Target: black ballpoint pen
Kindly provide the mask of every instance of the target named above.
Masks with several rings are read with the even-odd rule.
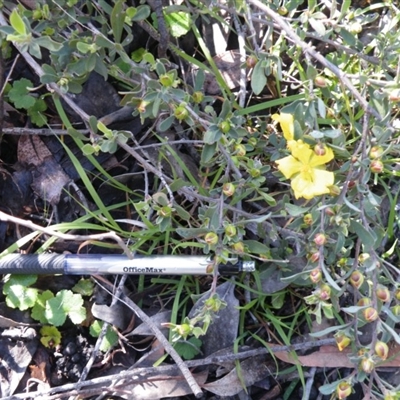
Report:
[[[214,261],[206,256],[167,255],[147,256],[135,255],[131,261],[126,255],[113,255],[91,254],[80,255],[72,254],[44,254],[34,255],[10,254],[0,258],[0,274],[46,274],[85,275],[120,274],[145,275],[209,275],[214,273]],[[218,275],[230,275],[242,272],[254,272],[256,262],[239,260],[234,263],[218,264]]]

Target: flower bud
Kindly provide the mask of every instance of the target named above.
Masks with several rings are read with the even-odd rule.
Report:
[[[325,207],[325,211],[324,209],[326,215],[330,216],[334,216],[336,214],[333,208],[331,207],[327,207],[326,209]]]
[[[173,78],[170,74],[167,73],[165,74],[160,75],[159,80],[161,84],[165,87],[170,87],[174,83],[174,79]]]
[[[326,153],[326,146],[322,143],[317,143],[314,147],[314,153],[318,156],[324,156]]]
[[[363,29],[361,23],[357,21],[353,21],[347,28],[348,31],[352,33],[360,33],[362,30]]]
[[[192,328],[189,324],[183,323],[185,324],[177,325],[176,328],[177,333],[185,339],[186,339],[189,334],[190,336],[191,330],[192,332]]]
[[[383,165],[382,161],[378,160],[379,159],[375,159],[371,161],[370,166],[370,170],[374,173],[378,173],[376,174],[382,173],[384,169],[384,165]]]
[[[322,284],[320,287],[318,292],[317,293],[318,297],[323,301],[326,301],[330,299],[331,289],[327,284]]]
[[[256,168],[251,168],[249,172],[252,178],[256,178],[260,176],[261,174],[261,173],[260,169]]]
[[[245,156],[247,151],[246,152],[246,147],[242,144],[236,144],[234,148],[237,156],[241,157]]]
[[[187,109],[186,108],[186,104],[183,103],[177,107],[174,112],[174,114],[175,118],[181,121],[186,119],[188,117],[189,113]]]
[[[374,146],[370,149],[369,156],[371,159],[375,159],[381,157],[384,151],[382,147],[383,146]]]
[[[308,258],[310,261],[310,262],[314,263],[318,262],[320,258],[320,254],[319,251],[315,251],[314,253],[310,253],[308,256]]]
[[[368,322],[372,322],[378,319],[379,315],[377,310],[375,308],[371,307],[367,307],[367,308],[363,310],[363,314],[366,321]]]
[[[365,297],[358,300],[357,305],[361,307],[366,306],[372,305],[370,304],[372,303],[370,298]]]
[[[390,300],[390,293],[388,288],[382,285],[379,285],[376,291],[377,298],[383,302],[389,302]]]
[[[217,234],[213,232],[210,232],[205,235],[205,242],[209,245],[216,245],[218,242],[218,236]]]
[[[282,16],[284,16],[288,13],[288,9],[284,6],[282,6],[278,8],[278,14]]]
[[[376,355],[382,359],[382,360],[386,360],[389,354],[389,348],[387,344],[381,341],[377,341],[375,345],[375,351]]]
[[[389,100],[393,102],[399,102],[400,100],[400,90],[398,89],[394,90],[389,94]]]
[[[363,263],[370,258],[370,255],[367,253],[361,253],[358,257],[358,259],[359,263]]]
[[[327,83],[325,77],[321,76],[316,76],[314,80],[315,87],[316,86],[322,88],[323,88],[327,87]]]
[[[400,300],[400,289],[398,288],[395,292],[394,297],[395,295],[396,300]]]
[[[353,180],[352,180],[348,182],[348,189],[351,189],[355,187],[356,186],[356,182]]]
[[[309,226],[312,225],[313,221],[313,218],[311,213],[308,213],[304,215],[303,220],[304,223]]]
[[[335,340],[339,351],[343,351],[351,342],[351,339],[342,333],[338,333],[340,334],[335,335]]]
[[[354,270],[350,277],[350,282],[353,287],[359,289],[362,285],[364,281],[364,277],[362,273],[360,271],[356,270],[355,272]]]
[[[336,390],[336,392],[337,398],[341,400],[344,399],[349,396],[352,392],[352,388],[349,382],[340,382],[337,387]]]
[[[325,245],[327,240],[326,235],[322,233],[317,233],[314,238],[314,242],[317,246],[321,246]]]
[[[222,190],[225,196],[229,197],[233,195],[235,192],[235,185],[229,182],[223,185]]]
[[[242,254],[243,254],[245,250],[243,242],[240,241],[235,243],[232,245],[233,250],[237,253]]]
[[[392,313],[396,316],[400,316],[400,305],[396,305],[391,308]]]
[[[164,218],[167,218],[171,216],[172,212],[172,210],[170,206],[164,206],[158,210],[157,213],[160,216]]]
[[[230,224],[225,227],[225,232],[226,236],[231,237],[235,236],[237,232],[237,230],[235,226],[231,224]]]
[[[316,283],[320,282],[322,278],[322,274],[320,269],[318,268],[316,268],[311,271],[309,276],[311,281],[316,284]]]
[[[339,259],[337,264],[339,268],[343,268],[346,267],[348,259],[343,257],[344,258],[341,258]]]
[[[246,66],[249,68],[254,68],[258,61],[257,57],[253,55],[249,55],[251,56],[247,57],[246,62]]]
[[[368,374],[372,372],[374,368],[374,362],[371,358],[367,357],[363,358],[362,357],[360,364],[360,369],[366,373]]]
[[[137,107],[137,108],[139,112],[140,113],[144,113],[146,112],[146,108],[149,103],[148,101],[142,100],[141,100]]]
[[[192,97],[194,102],[198,104],[202,102],[204,98],[204,94],[202,92],[198,91],[197,91],[193,93]]]
[[[228,133],[229,132],[231,128],[231,123],[227,120],[223,120],[218,126],[220,130],[224,133]]]
[[[332,185],[328,187],[329,191],[329,194],[332,196],[337,196],[339,195],[341,191],[339,187],[336,185]]]

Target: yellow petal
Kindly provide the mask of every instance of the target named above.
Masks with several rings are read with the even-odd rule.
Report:
[[[319,156],[314,153],[310,160],[310,166],[315,167],[315,166],[319,166],[325,164],[330,161],[334,158],[334,154],[332,149],[326,146],[325,149],[326,151],[324,155]]]
[[[298,141],[293,141],[289,142],[290,146],[290,150],[293,156],[294,157],[299,160],[302,164],[307,165],[309,165],[312,157],[314,153],[313,151],[308,144],[305,143],[301,140],[296,140]]]
[[[294,122],[293,115],[291,114],[286,113],[282,113],[280,114],[274,114],[270,117],[274,120],[280,123],[280,126],[282,130],[284,137],[287,141],[293,140],[294,138]]]
[[[329,186],[333,185],[334,181],[334,176],[333,172],[326,171],[321,169],[314,168],[310,173],[301,173],[294,177],[291,182],[291,186],[294,192],[296,199],[302,197],[306,199],[311,199],[315,197],[320,195],[329,193]]]
[[[278,164],[278,170],[282,172],[284,176],[288,179],[290,178],[301,171],[303,165],[297,160],[292,156],[288,156],[275,162]]]

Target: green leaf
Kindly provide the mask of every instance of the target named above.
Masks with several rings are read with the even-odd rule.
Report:
[[[26,78],[22,78],[21,80],[15,81],[12,88],[8,94],[9,98],[14,104],[16,108],[21,108],[28,109],[34,106],[36,100],[33,96],[29,94],[29,88],[32,88],[33,86],[32,82]]]
[[[63,44],[57,42],[52,39],[48,36],[41,36],[39,37],[34,39],[34,42],[40,46],[45,48],[52,52],[55,52],[60,50],[63,46]]]
[[[244,240],[243,242],[246,247],[247,245],[249,252],[257,254],[268,254],[270,250],[269,247],[257,241],[253,240]]]
[[[93,294],[94,288],[94,282],[90,279],[80,279],[76,285],[72,288],[72,291],[79,294],[83,296],[90,296]]]
[[[22,18],[18,13],[17,9],[15,7],[14,9],[10,15],[10,18],[9,18],[11,26],[15,29],[15,31],[21,35],[22,36],[26,36],[27,32],[25,24]]]
[[[267,83],[267,79],[265,73],[265,64],[264,60],[260,60],[255,66],[251,77],[251,85],[253,92],[257,95],[259,95],[262,91]]]
[[[73,292],[69,290],[61,290],[55,297],[47,301],[46,306],[45,312],[45,316],[51,325],[58,326],[63,324],[68,316],[74,324],[78,324],[84,321],[86,317],[86,311],[83,306],[83,300],[81,295],[77,294],[73,294]]]
[[[33,284],[37,281],[37,275],[22,275],[14,274],[9,277],[9,278],[4,285],[3,290],[3,294],[8,294],[8,288],[13,285],[19,284],[28,287],[26,286],[30,286]]]
[[[32,107],[28,109],[28,114],[31,119],[32,123],[34,123],[36,126],[41,127],[47,124],[47,116],[42,112],[46,111],[47,107],[46,103],[45,102],[42,98],[38,98],[40,99],[37,99]]]
[[[363,226],[359,223],[357,221],[351,220],[350,223],[350,231],[356,234],[360,239],[364,247],[364,251],[367,252],[373,250],[376,244],[376,236],[373,232],[369,231]]]
[[[38,289],[31,288],[21,285],[16,284],[11,286],[10,287],[6,299],[6,303],[9,307],[13,308],[17,308],[22,311],[26,310],[29,308],[33,307],[36,302],[38,294]]]
[[[84,155],[90,155],[95,153],[96,151],[92,145],[90,144],[84,144],[86,145],[82,146],[81,150]]]
[[[329,395],[333,393],[336,389],[338,385],[341,381],[335,381],[335,382],[327,384],[320,386],[318,390],[324,395]]]
[[[184,359],[188,360],[192,359],[197,355],[200,353],[200,348],[202,344],[201,340],[195,337],[193,337],[185,341],[181,340],[177,342],[174,344],[174,348],[180,356]]]
[[[98,129],[108,138],[112,138],[113,136],[113,131],[106,126],[103,122],[99,121],[97,121],[97,129]]]
[[[205,132],[203,139],[205,143],[210,145],[218,141],[222,136],[222,132],[218,129],[218,130],[212,127]]]
[[[38,294],[38,290],[33,288],[28,287],[37,281],[37,275],[11,275],[8,281],[4,284],[3,288],[3,292],[6,296],[6,303],[9,307],[13,308],[17,308],[22,311],[34,306],[37,299]]]
[[[32,309],[31,316],[34,319],[38,321],[43,324],[49,323],[45,315],[46,304],[48,300],[54,297],[54,295],[50,290],[46,290],[46,291],[38,295],[36,302]]]
[[[151,12],[150,7],[147,5],[140,5],[140,6],[136,8],[136,12],[132,18],[132,21],[142,21],[149,17],[149,16]]]
[[[118,336],[116,332],[110,327],[112,326],[107,326],[107,330],[100,347],[101,352],[105,352],[111,349],[118,341]],[[99,337],[100,334],[103,327],[104,323],[105,322],[97,320],[93,322],[93,323],[90,327],[89,333],[90,331],[91,336],[95,337]]]
[[[202,151],[201,156],[201,162],[202,164],[206,164],[212,159],[216,152],[217,147],[217,143],[212,143],[214,144],[205,144]]]
[[[124,1],[120,0],[118,0],[112,10],[110,22],[111,22],[112,32],[116,43],[120,43],[121,41],[124,23],[126,15],[124,11]]]
[[[160,132],[164,132],[168,130],[171,126],[175,119],[175,117],[173,114],[162,121],[159,125],[159,130]]]
[[[179,216],[181,218],[186,221],[189,221],[191,216],[192,215],[188,212],[182,207],[177,204],[174,204],[174,209],[175,207],[176,212]]]
[[[42,55],[40,47],[36,42],[29,42],[29,53],[34,57],[38,59],[41,59],[42,57]]]
[[[285,206],[286,209],[289,214],[294,217],[297,217],[306,213],[307,213],[310,207],[303,207],[288,203],[286,203]]]
[[[166,206],[169,204],[169,200],[166,194],[162,192],[157,192],[152,195],[152,198],[158,205],[162,206]]]
[[[325,35],[326,31],[325,27],[322,21],[318,20],[318,19],[311,18],[310,17],[309,22],[312,27],[318,34],[318,35],[323,36]]]
[[[310,336],[313,337],[321,337],[340,330],[347,328],[350,324],[344,324],[346,325],[334,326],[330,327],[317,332],[314,332],[310,333]]]
[[[179,228],[179,226],[176,230],[176,234],[177,233],[184,238],[192,238],[207,234],[210,230],[211,229],[205,228]]]
[[[61,342],[61,334],[59,330],[54,326],[43,326],[40,330],[41,337],[40,340],[41,342],[45,347],[52,348],[60,344]]]
[[[171,35],[177,38],[184,35],[188,33],[191,27],[191,15],[187,12],[180,11],[176,12],[171,13],[165,12],[165,19],[166,23],[170,29]]]
[[[400,337],[396,331],[389,325],[386,323],[382,321],[381,322],[382,326],[392,337],[396,342],[398,344],[400,344]]]

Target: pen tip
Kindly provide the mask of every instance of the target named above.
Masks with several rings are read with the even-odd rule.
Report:
[[[253,261],[243,261],[242,267],[242,271],[245,272],[254,272],[255,270],[255,262]]]

